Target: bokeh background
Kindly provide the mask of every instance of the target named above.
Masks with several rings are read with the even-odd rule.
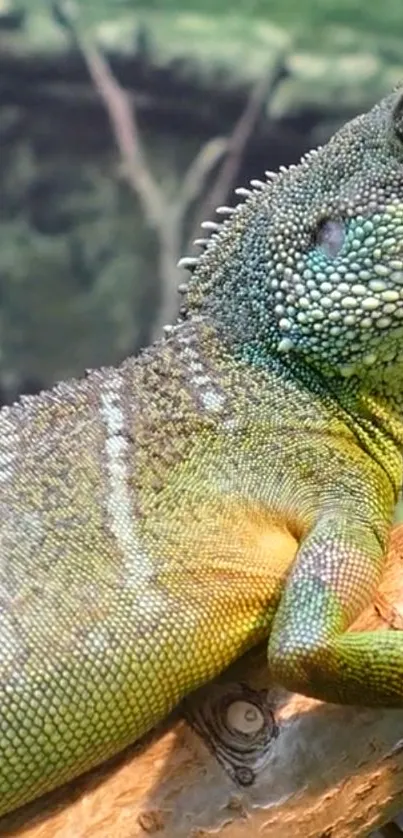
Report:
[[[380,3],[355,0],[92,0],[49,2],[45,0],[0,0],[0,402],[9,401],[22,391],[32,392],[91,367],[118,362],[160,334],[163,323],[173,319],[180,303],[176,287],[187,275],[175,266],[180,255],[195,252],[191,244],[202,218],[214,218],[214,204],[235,202],[234,187],[263,176],[264,169],[296,161],[305,150],[324,141],[339,124],[372,104],[403,78],[403,0],[384,0]]]

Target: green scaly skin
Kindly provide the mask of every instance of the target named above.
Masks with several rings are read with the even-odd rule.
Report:
[[[191,277],[181,318],[165,340],[116,369],[104,369],[2,410],[0,417],[0,809],[2,815],[107,758],[146,732],[190,691],[210,679],[253,644],[270,634],[267,657],[274,676],[289,688],[330,701],[403,707],[403,635],[398,632],[346,633],[349,624],[371,598],[381,575],[393,511],[402,480],[403,410],[403,95],[397,91],[369,113],[348,124],[324,147],[252,191],[211,238]]]

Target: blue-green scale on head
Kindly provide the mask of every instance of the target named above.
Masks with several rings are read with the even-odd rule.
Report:
[[[365,378],[375,366],[383,383],[386,375],[384,365],[402,364],[403,312],[403,96],[398,90],[372,110],[343,127],[325,147],[308,153],[297,166],[283,169],[262,188],[258,185],[213,234],[205,251],[198,259],[187,293],[187,315],[197,312],[211,318],[238,356],[253,362],[266,363],[282,356],[281,363],[307,363],[324,375]]]

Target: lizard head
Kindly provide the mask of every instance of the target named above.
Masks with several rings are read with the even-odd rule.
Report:
[[[198,259],[188,286],[185,308],[188,317],[197,313],[212,319],[240,356],[262,364],[274,355],[288,363],[303,362],[317,368],[322,374],[365,377],[377,375],[382,379],[399,365],[403,368],[403,92],[395,91],[370,111],[349,122],[334,135],[326,145],[307,154],[298,165],[283,169],[266,183],[257,185],[212,235],[204,252]]]

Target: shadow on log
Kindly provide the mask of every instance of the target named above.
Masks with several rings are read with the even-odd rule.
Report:
[[[0,835],[33,838],[141,838],[152,834],[162,838],[206,838],[211,835],[234,838],[359,838],[392,818],[403,805],[403,710],[378,710],[328,705],[294,694],[290,694],[269,683],[264,650],[259,648],[241,660],[214,683],[194,694],[168,721],[142,743],[129,749],[123,756],[2,820]],[[376,599],[354,625],[353,630],[378,628],[396,630],[403,628],[403,524],[393,531],[387,569]]]

